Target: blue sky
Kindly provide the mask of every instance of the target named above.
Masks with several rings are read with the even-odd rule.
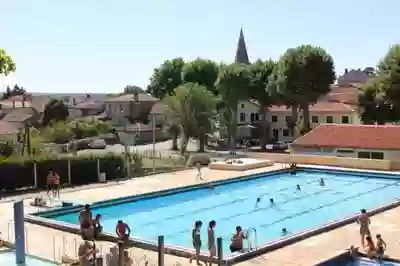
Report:
[[[120,92],[127,83],[146,87],[153,69],[165,60],[180,56],[188,60],[199,57],[228,62],[233,61],[239,30],[242,25],[251,60],[272,58],[276,59],[288,48],[303,44],[317,45],[326,49],[334,58],[338,73],[347,68],[362,68],[366,66],[374,66],[385,53],[391,44],[400,43],[400,35],[397,30],[400,20],[400,1],[396,0],[337,0],[333,1],[313,0],[204,0],[200,1],[188,0],[38,0],[0,0],[0,46],[13,56],[17,64],[17,72],[4,82],[9,83],[18,82],[33,92]]]

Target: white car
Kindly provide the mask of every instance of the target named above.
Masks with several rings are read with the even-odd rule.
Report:
[[[105,149],[107,145],[106,142],[102,139],[98,139],[91,141],[88,146],[90,147],[88,148],[95,149]]]

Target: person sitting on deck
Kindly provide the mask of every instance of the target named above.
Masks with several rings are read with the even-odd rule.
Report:
[[[376,255],[378,260],[382,260],[383,257],[386,250],[386,242],[385,242],[380,234],[377,234],[376,237],[377,242],[376,243]]]
[[[94,231],[93,235],[95,239],[99,236],[98,235],[102,232],[102,227],[100,223],[101,215],[102,214],[97,214],[93,220],[92,222],[92,226]]]
[[[120,240],[125,241],[129,238],[131,231],[130,227],[125,223],[121,220],[118,220],[116,227],[116,233]]]
[[[33,201],[29,204],[32,206],[39,207],[44,207],[46,206],[46,202],[43,198],[42,196],[38,196],[36,197],[35,197]]]
[[[246,239],[246,238],[243,232],[242,233],[242,229],[239,225],[238,227],[237,225],[235,234],[232,236],[230,248],[231,252],[235,252],[242,251],[243,249],[243,240]]]

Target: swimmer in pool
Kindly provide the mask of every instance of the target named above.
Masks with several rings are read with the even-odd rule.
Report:
[[[258,205],[261,201],[261,197],[258,197],[256,200],[255,208],[258,208]]]
[[[325,183],[323,178],[322,177],[319,181],[319,185],[323,187],[324,185],[325,187]]]
[[[274,203],[274,199],[272,198],[269,199],[271,205],[272,205],[276,204]]]
[[[296,187],[297,190],[300,191],[301,191],[301,188],[299,184],[297,184]]]
[[[282,228],[281,234],[283,235],[281,236],[284,236],[288,234],[288,232],[286,228]]]

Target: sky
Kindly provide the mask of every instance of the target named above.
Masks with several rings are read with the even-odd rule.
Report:
[[[309,44],[322,47],[334,57],[337,72],[341,73],[346,68],[362,68],[375,65],[392,44],[400,43],[400,34],[396,34],[400,20],[400,0],[337,0],[333,1],[313,0],[173,0],[0,0],[0,46],[16,61],[17,71],[0,83],[0,88],[5,89],[2,85],[17,83],[23,86],[30,92],[65,93],[112,93],[121,92],[124,86],[130,84],[145,88],[154,69],[165,60],[180,56],[189,61],[198,57],[227,62],[233,62],[240,28],[243,29],[250,60],[277,58],[289,48],[304,44]]]

